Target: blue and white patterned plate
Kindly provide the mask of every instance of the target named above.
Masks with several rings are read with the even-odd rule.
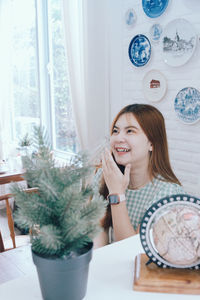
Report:
[[[151,45],[149,40],[145,35],[139,34],[140,35],[136,35],[131,41],[129,47],[128,54],[129,52],[129,57],[131,61],[136,67],[140,67],[146,65],[150,58],[151,54]]]
[[[127,27],[132,28],[134,25],[136,21],[137,17],[136,18],[136,14],[134,10],[135,9],[130,8],[132,9],[128,9],[125,15],[125,22],[127,26]]]
[[[179,91],[174,101],[174,108],[177,115],[180,120],[187,124],[193,124],[199,120],[200,120],[200,92],[196,89],[192,87],[186,87]]]
[[[159,42],[162,32],[162,28],[160,24],[153,24],[150,29],[149,34],[150,32],[150,37],[152,42],[157,42],[155,43]]]
[[[143,9],[146,15],[151,18],[155,18],[158,17],[163,14],[163,13],[166,9],[168,5],[169,0],[142,0],[142,3]]]

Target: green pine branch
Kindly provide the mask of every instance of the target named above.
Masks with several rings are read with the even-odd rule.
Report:
[[[39,188],[37,193],[27,193],[17,186],[12,187],[15,194],[16,203],[18,208],[15,214],[15,221],[23,228],[30,228],[31,234],[32,249],[37,253],[44,256],[51,256],[60,257],[72,253],[81,251],[94,237],[100,230],[99,223],[105,212],[105,203],[103,199],[97,191],[93,191],[90,185],[86,185],[85,183],[94,170],[87,162],[87,158],[85,154],[79,154],[74,157],[69,164],[62,167],[57,167],[53,158],[47,135],[41,128],[35,128],[35,135],[33,139],[33,144],[35,147],[35,155],[32,157],[26,157],[24,161],[26,171],[25,178],[29,186]],[[92,201],[89,200],[93,197]]]

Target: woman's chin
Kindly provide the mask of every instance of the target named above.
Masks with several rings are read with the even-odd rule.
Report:
[[[115,159],[117,163],[118,164],[124,166],[125,166],[130,162],[128,162],[124,159],[120,158],[116,158],[118,159]]]

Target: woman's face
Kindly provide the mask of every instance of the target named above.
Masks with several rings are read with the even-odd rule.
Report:
[[[115,124],[110,140],[111,149],[117,163],[126,166],[127,164],[131,164],[134,167],[148,166],[149,158],[149,151],[152,151],[152,147],[150,142],[132,113],[128,113],[120,116]]]

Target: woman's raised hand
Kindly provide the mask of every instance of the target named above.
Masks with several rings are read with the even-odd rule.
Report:
[[[124,194],[128,186],[130,178],[130,171],[131,165],[129,164],[125,167],[125,171],[124,174],[121,172],[114,160],[109,150],[105,148],[105,152],[102,155],[102,166],[104,178],[109,191],[109,194],[114,194],[112,193],[119,194]]]

